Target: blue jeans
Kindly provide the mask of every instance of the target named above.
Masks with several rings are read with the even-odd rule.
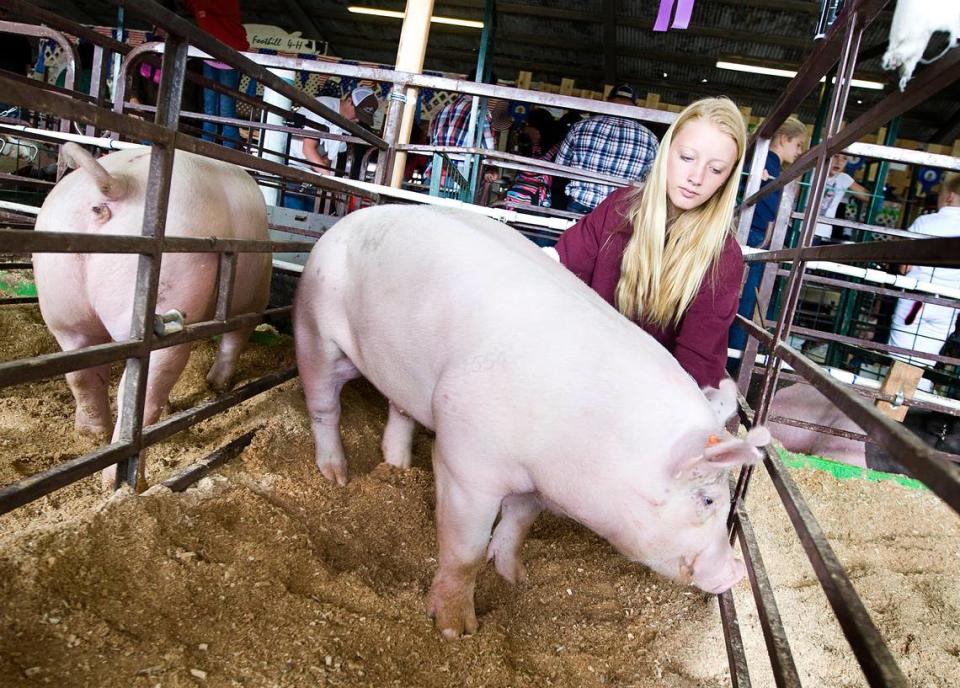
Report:
[[[302,210],[312,212],[315,206],[315,197],[311,195],[303,195],[299,193],[302,187],[301,183],[293,182],[286,182],[286,192],[283,196],[283,207],[298,210]]]
[[[226,94],[219,93],[211,89],[203,89],[204,113],[208,115],[230,118],[236,118],[236,102],[234,97]],[[203,62],[203,76],[227,88],[237,90],[240,79],[239,71],[232,69],[218,69]],[[234,139],[239,139],[239,131],[236,126],[224,124],[222,128],[223,145],[230,148],[239,148],[239,143]],[[204,121],[202,139],[208,141],[216,141],[221,125],[214,122]]]
[[[572,199],[568,201],[566,210],[569,212],[583,213],[585,214],[591,212],[593,208],[588,207]]]
[[[752,320],[757,300],[756,292],[761,283],[765,263],[752,263],[749,267],[747,278],[743,287],[738,309],[738,313],[748,319]],[[747,332],[736,323],[731,326],[729,337],[729,348],[744,350],[747,340]],[[765,232],[751,229],[748,238],[747,245],[753,247],[759,246],[765,236]]]

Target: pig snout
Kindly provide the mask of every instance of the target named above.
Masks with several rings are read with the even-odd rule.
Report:
[[[705,592],[712,594],[720,594],[730,589],[744,577],[746,573],[745,565],[731,554],[726,562],[717,567],[705,572],[700,576],[696,571],[692,583]]]
[[[724,538],[719,547],[712,547],[700,553],[691,559],[682,557],[680,561],[679,580],[692,585],[710,594],[720,594],[730,589],[744,577],[746,573],[745,564],[734,555],[734,550],[729,546]]]

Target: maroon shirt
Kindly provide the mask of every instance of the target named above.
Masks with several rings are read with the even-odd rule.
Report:
[[[699,290],[677,327],[669,325],[664,329],[644,322],[637,323],[666,348],[701,387],[708,386],[716,387],[724,376],[727,353],[728,331],[737,311],[743,270],[742,251],[731,233],[716,263],[708,270]],[[561,262],[592,288],[615,308],[615,289],[620,277],[622,257],[633,230],[627,218],[631,187],[613,192],[594,210],[564,232],[556,246]]]

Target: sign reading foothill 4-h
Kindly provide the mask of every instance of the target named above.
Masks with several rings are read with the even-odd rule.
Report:
[[[258,24],[244,24],[251,51],[257,51],[287,53],[298,55],[325,55],[327,48],[326,42],[302,38],[299,31],[290,34],[280,27]]]

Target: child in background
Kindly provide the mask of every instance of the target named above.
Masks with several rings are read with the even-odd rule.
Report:
[[[831,158],[829,174],[820,207],[820,215],[827,218],[834,218],[838,208],[845,195],[849,192],[868,194],[868,190],[843,171],[847,162],[847,156],[843,154],[837,154]],[[815,230],[813,245],[819,245],[826,240],[831,240],[834,234],[834,226],[826,223],[817,223]]]

